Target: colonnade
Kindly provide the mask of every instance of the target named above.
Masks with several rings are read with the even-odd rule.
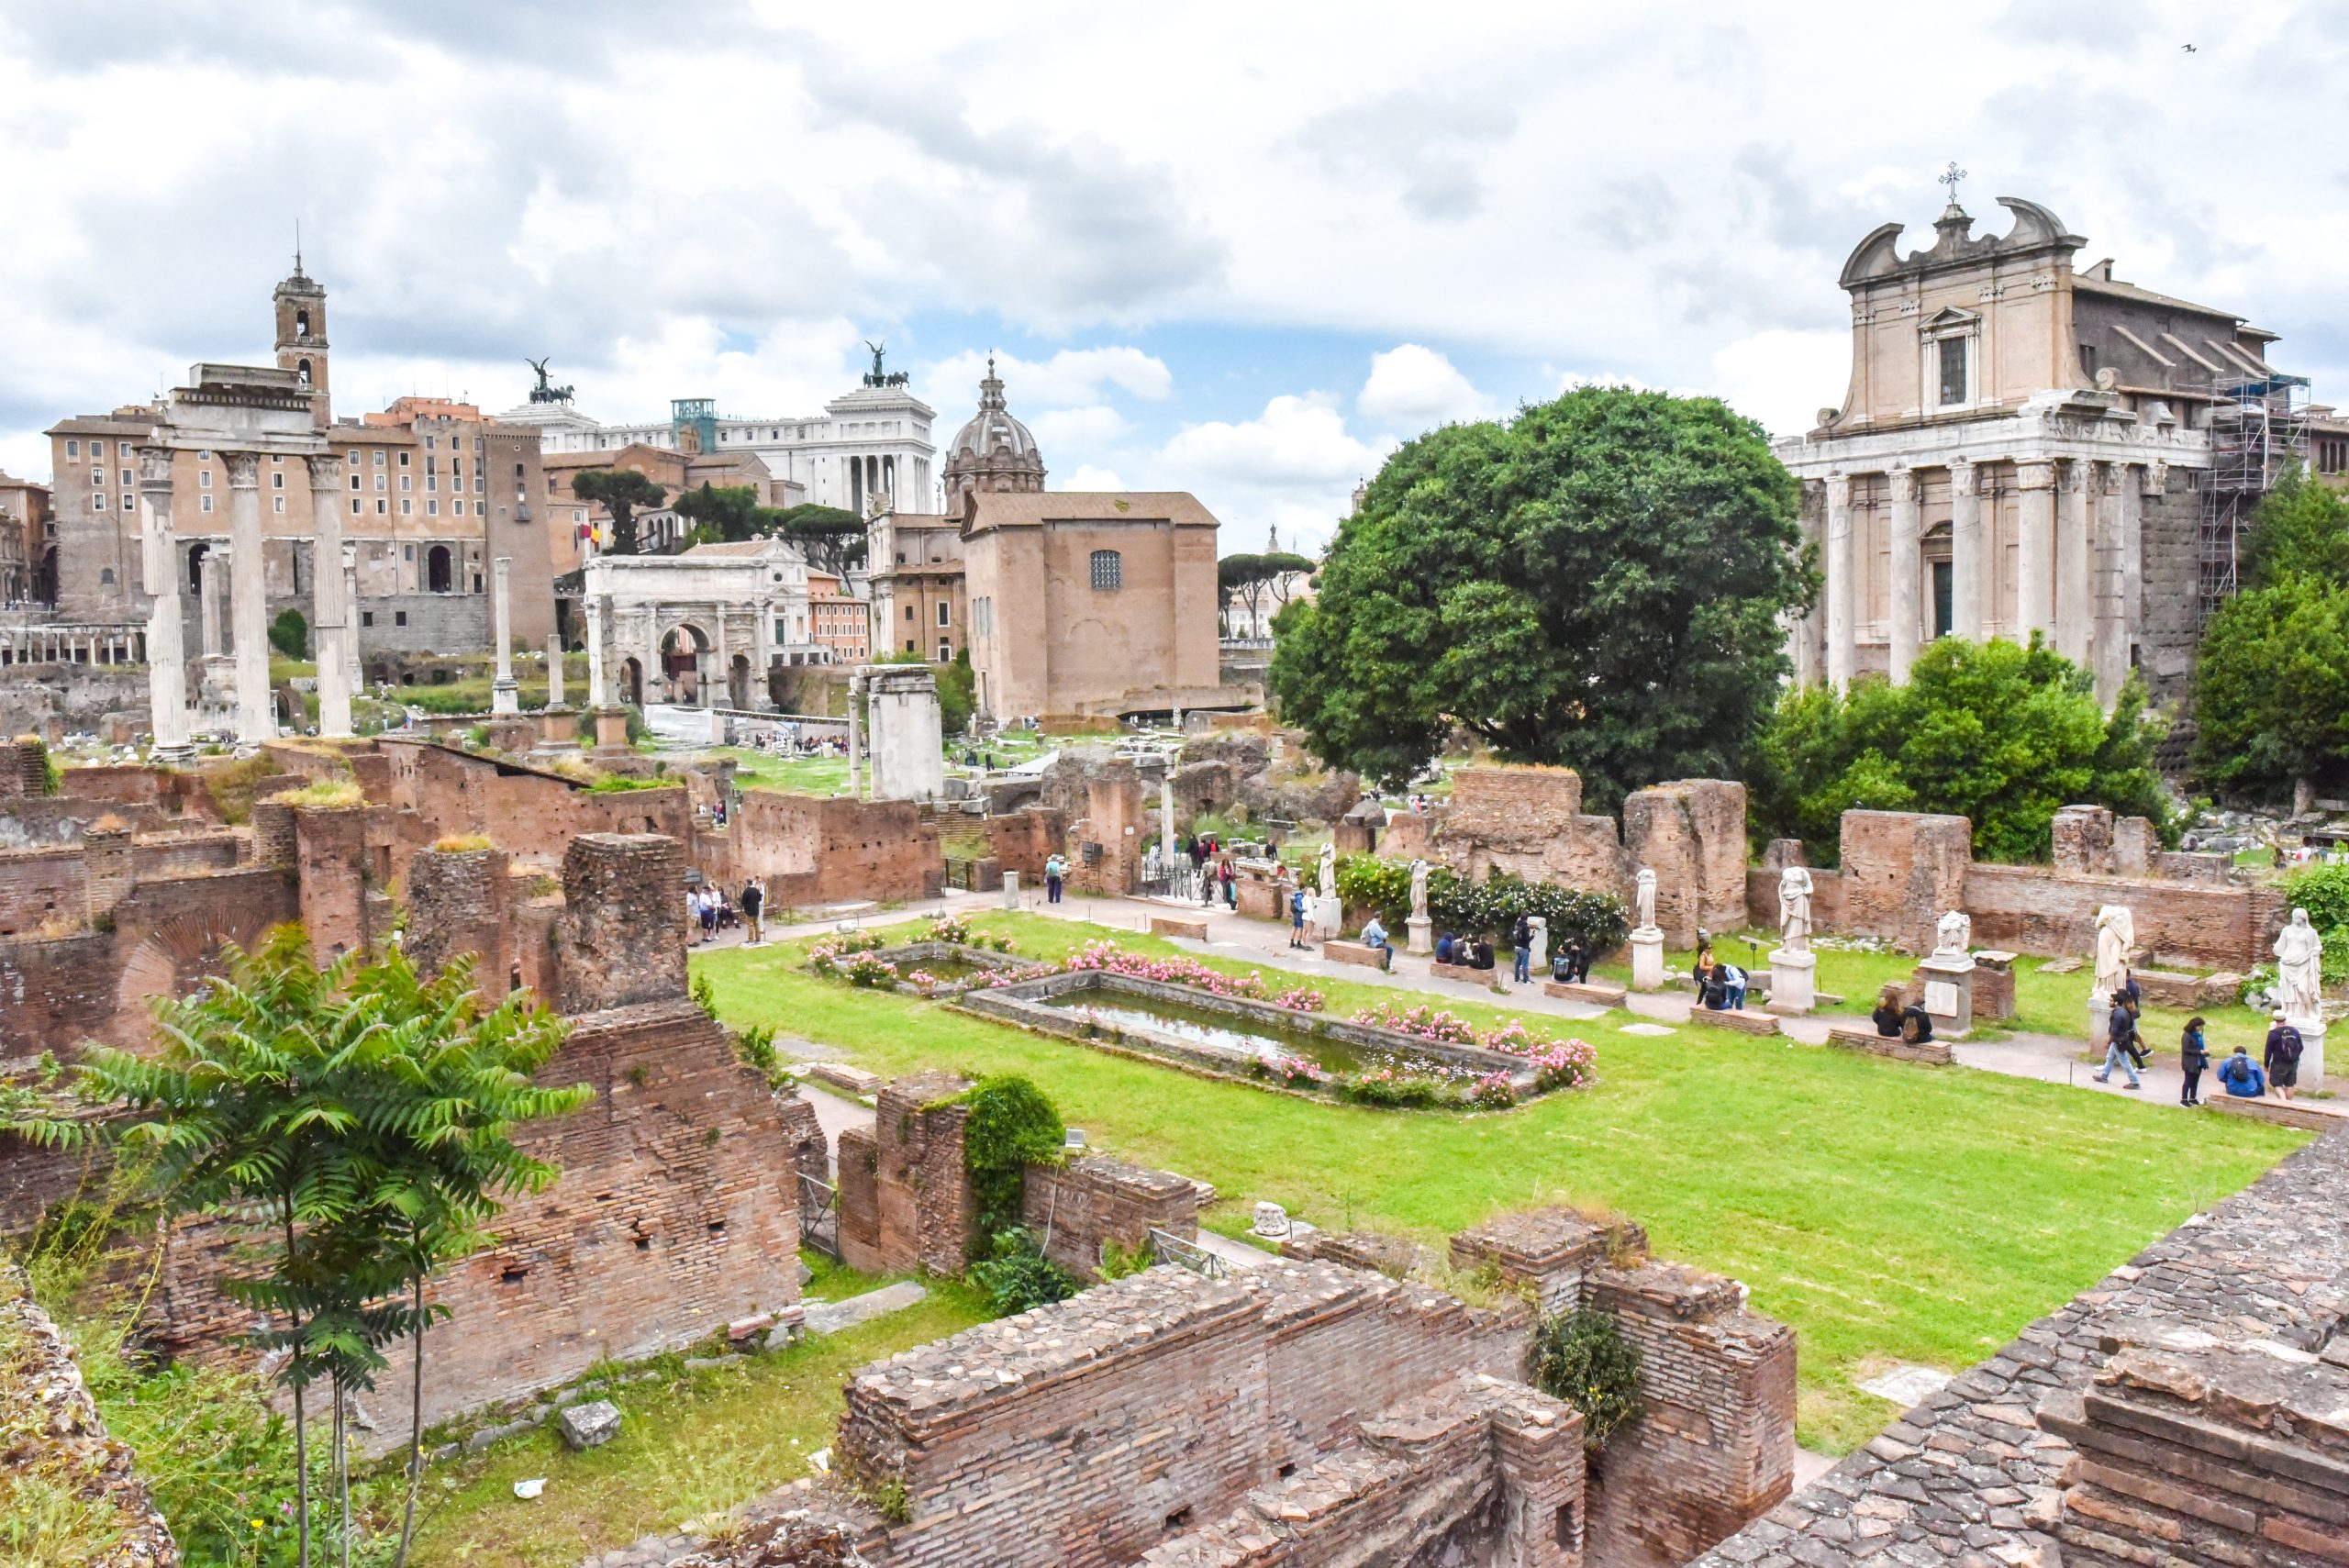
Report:
[[[37,663],[78,663],[87,665],[128,665],[146,662],[146,628],[139,623],[78,623],[30,622],[23,624],[0,624],[0,666]]]

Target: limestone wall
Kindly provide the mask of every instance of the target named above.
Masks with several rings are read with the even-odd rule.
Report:
[[[731,880],[759,877],[766,884],[768,907],[778,910],[853,901],[912,900],[938,895],[944,886],[944,862],[937,831],[914,802],[819,798],[754,789],[742,795],[729,828]]]

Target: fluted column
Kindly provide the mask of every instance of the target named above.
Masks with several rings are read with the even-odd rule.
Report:
[[[314,535],[313,608],[319,707],[319,735],[325,738],[343,738],[352,735],[351,666],[345,645],[351,612],[344,593],[342,511],[342,459],[330,453],[306,455]]]
[[[231,584],[231,630],[236,663],[236,735],[240,745],[255,745],[276,737],[277,729],[271,693],[267,628],[265,564],[261,519],[258,454],[250,450],[222,452],[230,489],[231,543],[235,560]]]
[[[151,757],[158,762],[179,762],[191,756],[177,550],[173,528],[172,452],[168,449],[143,447],[138,451],[144,527],[142,533],[142,580],[152,599],[146,637],[150,670]]]
[[[606,668],[604,599],[601,595],[591,592],[584,596],[588,683],[588,698],[590,708],[600,711],[609,705]]]
[[[1921,571],[1920,477],[1916,470],[1904,468],[1891,472],[1889,606],[1888,654],[1890,681],[1895,684],[1907,684],[1920,641],[1921,602],[1920,583]]]
[[[2043,460],[2017,462],[2018,502],[2017,641],[2027,642],[2032,633],[2050,635],[2054,627],[2055,542],[2055,475],[2053,462]]]
[[[1854,576],[1854,519],[1851,504],[1852,476],[1838,474],[1827,478],[1827,502],[1825,584],[1826,602],[1826,679],[1837,690],[1848,690],[1854,671],[1855,656],[1854,608],[1856,602]]]
[[[2094,624],[2091,654],[2097,696],[2109,708],[2115,701],[2128,672],[2129,636],[2125,613],[2123,542],[2126,528],[2123,510],[2134,505],[2134,485],[2123,465],[2098,462],[2092,477],[2092,550]]]
[[[2068,462],[2063,477],[2057,517],[2054,586],[2054,648],[2074,663],[2087,666],[2094,615],[2092,549],[2092,516],[2096,503],[2092,463],[2076,458]]]
[[[1985,618],[1985,571],[1989,553],[1985,550],[1978,466],[1960,460],[1950,466],[1952,495],[1952,633],[1956,637],[1976,642],[1982,639]]]
[[[357,563],[357,547],[347,542],[342,546],[340,566],[343,583],[345,669],[351,690],[355,693],[362,689],[361,649],[362,613],[359,609],[356,574]]]
[[[513,675],[510,627],[509,589],[510,557],[500,555],[493,559],[493,622],[496,668],[492,691],[492,714],[518,714],[518,690]]]
[[[202,562],[199,588],[200,653],[206,659],[221,657],[225,651],[222,639],[223,623],[223,603],[228,580],[228,553],[224,548],[216,544],[208,547]]]

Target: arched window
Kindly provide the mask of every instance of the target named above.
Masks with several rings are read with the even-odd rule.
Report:
[[[311,334],[310,317],[306,309],[298,309],[295,317],[296,337],[306,340]]]
[[[446,593],[451,591],[451,562],[450,550],[445,545],[433,545],[428,553],[428,590],[436,593]]]
[[[200,595],[202,591],[203,564],[208,553],[209,546],[205,543],[198,543],[191,548],[188,556],[188,591],[193,595]]]
[[[297,374],[301,384],[306,387],[312,385],[312,369],[310,361],[306,358],[297,361]]]
[[[1120,552],[1111,550],[1091,551],[1090,560],[1091,586],[1097,590],[1117,590],[1122,586],[1122,564]]]

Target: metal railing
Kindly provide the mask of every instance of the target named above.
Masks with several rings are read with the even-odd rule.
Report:
[[[836,1186],[803,1173],[798,1175],[802,1242],[838,1261],[841,1261]]]
[[[1210,1279],[1223,1279],[1230,1277],[1230,1265],[1224,1259],[1208,1251],[1192,1242],[1153,1226],[1147,1231],[1154,1259],[1160,1262],[1171,1262]]]

